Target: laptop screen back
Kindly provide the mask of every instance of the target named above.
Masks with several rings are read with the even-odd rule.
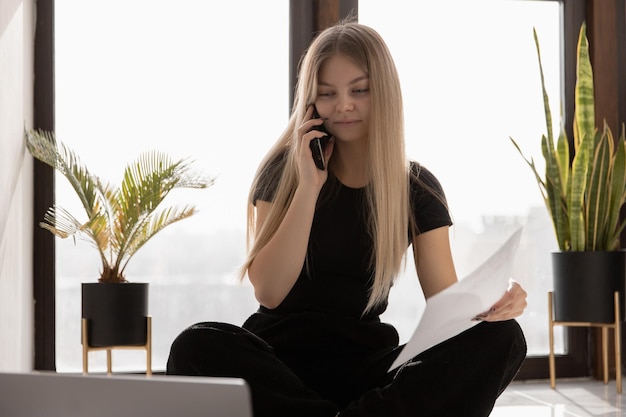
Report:
[[[174,376],[121,376],[61,374],[49,372],[34,372],[30,373],[0,373],[0,417],[94,417],[133,416],[170,417],[174,416],[197,417],[252,417],[250,392],[248,386],[243,379],[233,378],[184,377]]]

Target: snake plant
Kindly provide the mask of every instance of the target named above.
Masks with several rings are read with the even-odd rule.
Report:
[[[541,148],[545,163],[545,176],[541,175],[533,159],[525,157],[515,140],[510,138],[513,143],[533,172],[551,217],[560,251],[614,251],[620,248],[619,238],[626,222],[620,218],[620,210],[626,199],[626,156],[624,124],[617,142],[606,121],[600,133],[595,124],[594,85],[585,22],[580,29],[577,50],[577,80],[575,90],[575,107],[573,125],[573,140],[574,156],[570,158],[569,141],[562,124],[555,148],[552,127],[552,118],[545,86],[538,38],[535,29],[533,31],[539,62],[547,135],[542,135]]]
[[[110,283],[126,282],[124,271],[128,262],[139,249],[157,233],[172,224],[196,214],[196,207],[189,205],[181,207],[172,206],[164,208],[158,208],[171,190],[178,188],[206,188],[213,184],[213,179],[196,174],[191,169],[191,163],[188,159],[173,160],[167,155],[156,150],[143,153],[125,169],[121,186],[115,187],[92,174],[73,150],[55,138],[53,133],[39,130],[25,130],[25,144],[32,156],[57,170],[68,180],[81,202],[87,216],[86,222],[82,222],[62,207],[54,206],[49,208],[40,225],[60,238],[82,236],[92,243],[99,252],[102,265],[99,281]]]

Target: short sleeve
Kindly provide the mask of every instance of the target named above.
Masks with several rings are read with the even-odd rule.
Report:
[[[416,162],[411,162],[410,167],[411,171],[410,180],[410,196],[413,213],[416,225],[417,233],[423,233],[444,226],[452,226],[452,220],[448,208],[444,191],[439,181],[432,172],[427,169]]]
[[[273,159],[267,162],[260,170],[253,194],[252,204],[256,205],[257,200],[272,202],[274,198],[279,183],[286,163],[286,152],[282,152]]]

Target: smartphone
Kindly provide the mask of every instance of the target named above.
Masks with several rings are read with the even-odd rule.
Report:
[[[325,170],[324,150],[327,144],[331,137],[330,133],[326,129],[323,124],[314,126],[311,130],[315,130],[326,133],[327,136],[320,138],[314,138],[310,143],[310,147],[313,155],[313,159],[318,169]],[[320,117],[314,105],[312,119],[319,119]]]

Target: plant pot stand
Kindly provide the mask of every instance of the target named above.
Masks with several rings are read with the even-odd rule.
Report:
[[[146,343],[142,345],[112,346],[103,346],[93,347],[88,344],[88,330],[89,320],[85,318],[82,319],[82,340],[83,362],[83,374],[88,374],[88,354],[92,351],[97,351],[106,350],[107,356],[107,374],[112,375],[112,349],[119,349],[134,350],[139,349],[146,350],[146,375],[152,375],[152,367],[151,363],[152,353],[152,335],[151,316],[146,316]]]
[[[603,378],[604,384],[608,384],[609,373],[608,368],[608,330],[612,328],[614,332],[615,346],[616,389],[618,394],[622,394],[621,367],[621,342],[620,337],[621,333],[620,326],[620,294],[616,290],[614,294],[614,306],[615,314],[613,323],[570,322],[558,321],[554,321],[553,300],[553,292],[549,291],[548,296],[549,334],[549,346],[550,344],[549,359],[550,385],[553,390],[556,386],[555,365],[554,342],[554,326],[579,327],[601,327],[603,374]]]

